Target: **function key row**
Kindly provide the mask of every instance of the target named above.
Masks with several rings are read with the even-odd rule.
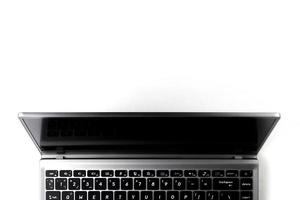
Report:
[[[195,170],[114,170],[87,170],[87,174],[85,170],[59,170],[61,171],[55,170],[46,170],[46,177],[58,177],[58,175],[61,177],[87,177],[85,176],[92,177],[99,177],[100,175],[103,177],[128,177],[126,176],[133,177],[170,177],[168,176],[175,177],[198,177],[196,176],[203,177],[241,177],[252,177],[253,175],[252,170]]]

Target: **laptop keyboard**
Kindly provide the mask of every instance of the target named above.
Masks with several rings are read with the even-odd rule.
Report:
[[[46,170],[45,177],[46,200],[253,200],[253,187],[252,170],[237,170],[233,169],[227,170],[210,170],[206,169],[196,170],[166,170],[163,169],[159,170]]]

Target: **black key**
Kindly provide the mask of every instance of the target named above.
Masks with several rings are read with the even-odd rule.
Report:
[[[214,191],[208,191],[206,196],[206,200],[218,200],[218,192]]]
[[[238,170],[227,170],[226,172],[226,176],[229,177],[238,177]]]
[[[100,192],[96,191],[92,191],[88,192],[88,200],[100,200]]]
[[[128,200],[139,200],[140,199],[139,196],[139,192],[135,191],[129,191],[128,194]]]
[[[126,200],[126,192],[124,191],[116,191],[115,194],[115,200]]]
[[[175,178],[174,181],[174,189],[177,190],[184,190],[185,188],[185,179],[183,178]]]
[[[66,190],[67,188],[67,179],[65,178],[56,178],[55,181],[55,189],[58,190]]]
[[[166,192],[162,191],[154,191],[154,195],[152,196],[154,196],[154,200],[165,200],[166,198]]]
[[[83,191],[76,191],[75,194],[75,200],[87,200],[87,192]]]
[[[187,177],[196,177],[197,175],[197,171],[195,170],[185,170],[184,172],[184,176]]]
[[[69,181],[69,190],[79,190],[80,188],[80,179],[78,178],[70,178]]]
[[[167,170],[157,170],[157,177],[168,177],[169,175],[169,171]]]
[[[101,192],[101,200],[113,200],[113,192],[109,191],[105,191]]]
[[[102,170],[101,172],[101,176],[104,177],[113,177],[114,173],[113,170]]]
[[[171,177],[182,177],[183,175],[183,171],[181,170],[171,170]]]
[[[73,174],[74,172],[74,177],[85,177],[86,175],[86,171],[84,170],[74,170]]]
[[[58,170],[46,170],[46,177],[57,177],[58,175]]]
[[[241,178],[240,182],[241,181],[240,185],[241,189],[242,190],[252,190],[253,186],[253,182],[251,178]]]
[[[171,190],[172,188],[172,179],[170,178],[161,178],[160,183],[161,181],[160,185],[160,189],[165,190]]]
[[[167,194],[167,200],[179,200],[179,192],[177,191],[168,191]]]
[[[60,177],[71,177],[72,175],[72,171],[70,170],[61,170],[60,173]]]
[[[133,188],[133,179],[131,178],[122,178],[121,181],[121,189],[124,190],[132,190]]]
[[[195,191],[197,192],[193,192],[193,198],[194,196],[193,200],[205,200],[205,192],[201,191]]]
[[[180,200],[191,200],[192,198],[192,192],[190,191],[181,191],[180,194]]]
[[[139,199],[144,200],[152,200],[153,196],[152,198],[152,192],[150,191],[142,191],[141,194],[141,198]]]
[[[252,177],[253,175],[252,170],[241,170],[240,172],[240,176],[243,177]]]
[[[214,178],[213,181],[213,186],[214,190],[235,190],[239,189],[239,179],[237,178]]]
[[[70,191],[63,191],[62,194],[62,200],[74,200],[74,192]]]
[[[198,176],[201,177],[210,177],[211,173],[210,174],[210,170],[199,170],[198,172]]]
[[[127,171],[125,170],[116,170],[115,172],[115,176],[118,177],[126,177],[127,175]]]
[[[99,177],[100,175],[100,171],[98,170],[88,170],[88,177]]]
[[[111,190],[119,190],[120,188],[120,179],[118,178],[109,178],[108,181],[108,189]]]
[[[129,176],[132,177],[141,177],[141,170],[130,170],[129,172]]]
[[[104,178],[96,178],[95,181],[95,189],[98,190],[106,190],[106,179]]]
[[[147,189],[150,190],[158,190],[159,188],[159,179],[157,178],[148,178],[147,181]]]
[[[188,178],[187,181],[187,189],[190,190],[195,190],[199,189],[199,179],[197,178]]]
[[[241,193],[240,200],[252,200],[253,198],[253,196],[252,191],[242,191]]]
[[[143,170],[143,176],[146,177],[154,177],[155,175],[155,170]]]
[[[54,179],[52,178],[46,178],[46,190],[54,190]]]
[[[93,188],[93,178],[83,178],[82,181],[82,189],[85,190],[92,190]]]
[[[234,192],[230,191],[231,192],[227,191],[221,191],[220,194],[220,200],[239,200],[239,194],[238,192]]]
[[[212,176],[215,177],[224,177],[225,173],[224,174],[224,170],[213,170],[212,172]]]
[[[46,194],[46,200],[60,200],[60,192],[58,191],[47,191]]]
[[[134,189],[137,190],[145,190],[146,188],[146,179],[144,178],[135,178],[134,181]]]
[[[212,182],[211,178],[201,178],[200,181],[200,189],[203,190],[210,190],[212,187]]]

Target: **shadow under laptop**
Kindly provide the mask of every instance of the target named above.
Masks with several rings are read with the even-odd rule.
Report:
[[[258,159],[259,159],[259,199],[266,200],[268,200],[269,194],[269,174],[269,166],[266,157],[260,155]]]

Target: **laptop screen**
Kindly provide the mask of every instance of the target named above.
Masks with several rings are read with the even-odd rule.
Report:
[[[67,151],[77,153],[83,152],[96,153],[121,153],[178,154],[257,154],[262,145],[279,118],[279,114],[229,113],[21,113],[20,118],[24,125],[31,135],[34,141],[41,151],[58,151],[63,152]]]

